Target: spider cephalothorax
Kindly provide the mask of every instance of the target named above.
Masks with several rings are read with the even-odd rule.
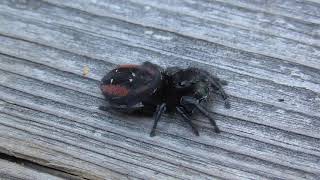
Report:
[[[136,112],[140,112],[146,114],[153,114],[155,119],[150,135],[154,137],[157,124],[163,113],[168,112],[177,113],[181,115],[185,121],[189,124],[196,135],[199,135],[198,131],[191,121],[191,115],[197,110],[207,117],[215,128],[215,132],[219,133],[220,131],[214,120],[206,109],[203,104],[210,102],[210,97],[214,91],[219,92],[224,99],[226,108],[230,108],[228,97],[221,86],[227,83],[199,68],[192,68],[182,69],[178,67],[172,67],[165,69],[165,70],[158,66],[149,62],[145,62],[140,65],[121,65],[109,72],[101,81],[100,87],[102,92],[109,104],[105,106],[100,107],[101,110],[107,110],[110,108],[115,110],[129,113]]]

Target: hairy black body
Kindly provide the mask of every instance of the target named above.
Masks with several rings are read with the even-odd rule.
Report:
[[[230,108],[228,97],[224,91],[222,86],[227,83],[201,69],[193,68],[182,69],[178,67],[172,67],[165,69],[165,70],[158,66],[149,62],[146,62],[140,65],[121,65],[107,74],[101,81],[101,87],[102,92],[109,104],[106,106],[100,107],[101,110],[107,110],[110,108],[123,112],[129,113],[138,112],[145,114],[153,114],[155,119],[153,127],[149,136],[154,136],[157,124],[163,113],[168,112],[180,114],[183,118],[191,127],[193,131],[196,135],[199,135],[197,128],[194,125],[191,120],[191,115],[197,110],[207,117],[215,128],[215,132],[219,133],[220,131],[215,121],[203,105],[211,102],[212,92],[217,91],[216,92],[220,93],[225,102],[225,107]]]

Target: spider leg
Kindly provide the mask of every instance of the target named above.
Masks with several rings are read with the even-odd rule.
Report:
[[[211,80],[213,81],[220,82],[221,85],[223,86],[228,85],[228,82],[217,77],[213,75],[209,75]]]
[[[224,80],[220,80],[219,78],[219,80],[222,86],[224,86],[228,85],[228,82]]]
[[[99,110],[104,111],[114,110],[125,113],[131,113],[136,112],[143,109],[144,107],[145,106],[141,103],[137,103],[139,104],[136,104],[132,106],[124,105],[120,105],[110,104],[99,106]]]
[[[227,84],[227,82],[225,81],[221,81],[221,80],[217,78],[211,77],[210,80],[211,85],[218,91],[219,91],[219,92],[224,100],[225,104],[225,106],[228,110],[230,107],[230,103],[228,98],[230,97],[225,93],[225,92],[222,86]]]
[[[199,136],[199,133],[197,129],[194,124],[193,124],[191,120],[185,111],[182,107],[176,107],[177,112],[182,116],[185,122],[186,122],[191,126],[192,130],[196,136]]]
[[[160,119],[162,115],[166,110],[166,104],[164,103],[162,104],[161,105],[157,107],[157,111],[155,113],[154,119],[154,123],[152,129],[150,133],[150,137],[151,137],[155,136],[155,132],[157,125],[157,124]]]
[[[99,106],[99,110],[103,111],[107,111],[109,108],[110,107],[104,106]]]
[[[195,106],[201,113],[209,119],[211,123],[214,127],[214,129],[216,133],[220,133],[220,129],[218,127],[214,119],[212,118],[207,110],[199,104],[199,102],[195,98],[187,96],[183,96],[181,99],[181,105],[187,104],[191,104]]]

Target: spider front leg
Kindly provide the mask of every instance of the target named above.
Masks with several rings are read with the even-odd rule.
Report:
[[[190,104],[195,106],[201,113],[209,119],[211,123],[214,127],[214,129],[216,133],[220,133],[220,130],[217,125],[214,119],[212,118],[207,110],[199,104],[198,100],[195,98],[187,96],[183,96],[180,101],[181,105],[190,105]]]
[[[155,132],[157,125],[157,124],[160,119],[162,115],[166,110],[166,104],[164,103],[162,104],[159,106],[158,106],[154,116],[154,123],[152,129],[150,133],[150,137],[151,137],[155,136]]]
[[[196,136],[199,136],[199,133],[197,129],[194,124],[193,124],[191,120],[183,108],[184,107],[176,107],[177,112],[182,116],[185,121],[186,122],[190,125],[193,131]]]
[[[99,106],[98,109],[102,111],[108,111],[109,107],[105,106]]]
[[[215,77],[211,77],[210,80],[211,86],[217,90],[221,95],[224,100],[225,103],[225,107],[228,109],[230,109],[231,106],[228,98],[229,98],[227,94],[225,92],[222,86],[228,84],[227,82],[219,79],[220,78]]]

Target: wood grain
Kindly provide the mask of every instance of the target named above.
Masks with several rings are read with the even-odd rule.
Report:
[[[174,11],[155,6],[149,6],[131,1],[116,1],[112,0],[96,1],[97,3],[93,4],[85,0],[76,0],[67,2],[60,0],[45,0],[47,1],[62,6],[68,6],[101,16],[113,17],[124,21],[144,26],[151,27],[168,31],[191,37],[208,41],[239,49],[245,51],[256,53],[278,58],[316,68],[320,68],[319,61],[320,53],[320,49],[318,46],[314,46],[302,43],[289,39],[263,33],[259,31],[255,32],[250,29],[246,29],[233,26],[216,21],[208,20],[182,13],[184,11]],[[318,35],[319,26],[315,26],[315,31]]]
[[[20,180],[20,179],[31,180],[51,179],[54,180],[61,180],[64,178],[60,178],[52,175],[49,175],[46,173],[39,172],[32,169],[27,168],[22,165],[12,162],[1,159],[0,160],[0,173],[1,179]]]
[[[294,1],[280,0],[228,0],[224,0],[224,2],[226,2],[242,7],[244,7],[265,12],[268,12],[273,14],[278,15],[284,16],[300,20],[300,21],[304,21],[313,23],[320,24],[319,13],[319,9],[320,9],[318,0],[305,0],[307,1],[301,0]]]
[[[312,1],[290,1],[238,0],[217,1],[201,0],[165,1],[161,0],[149,1],[132,0],[128,1],[97,0],[93,1],[76,0],[14,1],[5,0],[0,2],[0,151],[42,166],[66,172],[80,179],[302,179],[317,179],[320,175],[320,54],[318,10],[320,4]],[[200,137],[193,136],[188,126],[175,116],[165,115],[159,124],[156,137],[150,138],[148,134],[152,125],[152,119],[148,117],[129,116],[114,112],[102,112],[97,107],[105,103],[98,87],[100,80],[107,71],[122,63],[141,63],[147,60],[162,66],[200,67],[229,82],[226,91],[231,97],[232,109],[225,109],[220,98],[215,98],[215,104],[208,108],[222,130],[222,134],[215,134],[207,120],[198,115],[193,118],[200,131]],[[18,179],[25,175],[44,177],[55,176],[3,160],[0,160],[0,173]],[[17,168],[21,173],[14,174],[13,168]]]

